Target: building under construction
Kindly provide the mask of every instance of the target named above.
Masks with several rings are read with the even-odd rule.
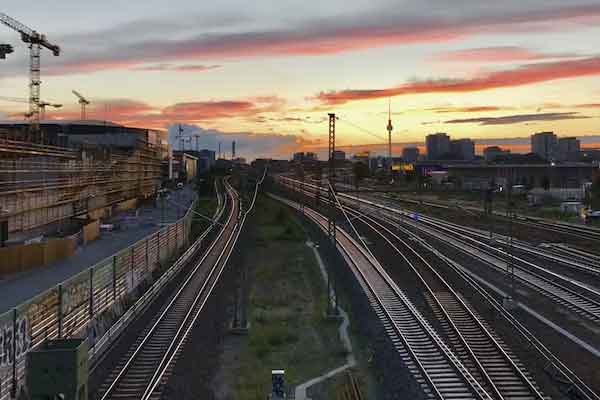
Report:
[[[161,184],[161,161],[169,156],[169,148],[162,132],[147,129],[131,128],[103,121],[43,121],[34,134],[28,122],[0,122],[0,221],[4,237],[16,242],[54,230],[66,223],[70,224],[99,219],[110,216],[114,209],[131,207],[139,200],[154,196]]]

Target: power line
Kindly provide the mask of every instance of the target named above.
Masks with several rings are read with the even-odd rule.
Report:
[[[342,119],[338,117],[338,121],[339,120],[348,124],[361,131],[377,138],[385,142],[388,140],[384,137],[373,132],[345,119]]]

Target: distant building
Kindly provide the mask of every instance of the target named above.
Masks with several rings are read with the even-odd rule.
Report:
[[[362,162],[366,164],[366,165],[370,165],[370,159],[371,159],[369,151],[365,151],[358,153],[354,154],[354,155],[352,159],[353,162]]]
[[[494,185],[505,187],[509,185],[523,185],[529,188],[543,188],[545,183],[549,183],[551,188],[562,189],[576,189],[581,190],[583,183],[591,181],[593,173],[596,168],[590,163],[561,163],[554,166],[544,162],[544,164],[451,164],[446,166],[450,177],[456,183],[457,187],[467,190],[482,190]]]
[[[418,161],[419,157],[419,149],[416,147],[405,147],[407,148],[403,148],[402,155],[404,162],[410,163],[414,163]]]
[[[197,174],[198,170],[197,163],[197,158],[188,152],[176,151],[173,152],[172,167],[172,176],[176,181],[185,182],[192,182],[195,178]]]
[[[203,149],[196,153],[199,159],[204,159],[208,160],[208,164],[212,167],[215,163],[216,159],[216,152],[211,150],[205,149]]]
[[[557,158],[562,161],[575,161],[578,159],[580,150],[580,141],[575,137],[566,137],[558,139],[558,153]]]
[[[312,152],[298,152],[293,154],[293,161],[297,162],[310,161],[316,161],[317,157],[316,153]]]
[[[493,162],[497,159],[506,157],[510,155],[510,150],[505,150],[497,146],[489,146],[491,147],[486,147],[483,151],[484,158],[486,162]]]
[[[339,161],[345,161],[346,159],[346,153],[343,151],[339,150],[336,150],[333,152],[333,156],[334,160]]]
[[[463,139],[452,140],[450,144],[450,152],[456,157],[461,160],[472,161],[475,157],[475,144],[473,140],[467,138]]]
[[[426,140],[427,158],[430,160],[434,160],[438,159],[442,156],[450,152],[450,139],[446,133],[437,133],[426,136]]]
[[[531,151],[538,156],[543,159],[549,161],[556,159],[557,148],[558,144],[557,137],[553,132],[541,132],[535,134],[531,136]]]

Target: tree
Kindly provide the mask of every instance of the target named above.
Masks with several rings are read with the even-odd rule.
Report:
[[[357,189],[358,189],[360,182],[365,178],[369,176],[370,176],[370,172],[369,168],[365,163],[361,162],[356,162],[353,166],[353,172],[355,179],[355,185]]]

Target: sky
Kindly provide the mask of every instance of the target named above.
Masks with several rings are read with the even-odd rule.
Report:
[[[388,109],[391,105],[394,143],[421,143],[426,134],[443,131],[456,138],[469,137],[489,141],[522,138],[539,131],[553,131],[560,136],[585,136],[600,134],[600,1],[516,0],[491,1],[471,0],[404,0],[256,1],[224,0],[217,2],[170,0],[81,2],[73,0],[25,2],[6,0],[0,11],[41,32],[62,49],[60,57],[43,50],[41,100],[64,105],[59,109],[47,109],[47,119],[78,119],[81,111],[71,90],[76,89],[92,102],[87,111],[90,119],[109,119],[122,124],[166,130],[181,122],[187,136],[197,135],[200,146],[214,146],[236,139],[240,155],[252,158],[261,156],[288,157],[294,151],[317,149],[327,145],[327,113],[337,114],[336,137],[339,146],[379,145],[385,142]],[[27,105],[2,98],[28,98],[28,50],[17,33],[0,24],[0,43],[12,44],[16,51],[0,62],[0,119],[22,119]],[[586,146],[597,145],[588,139]]]

